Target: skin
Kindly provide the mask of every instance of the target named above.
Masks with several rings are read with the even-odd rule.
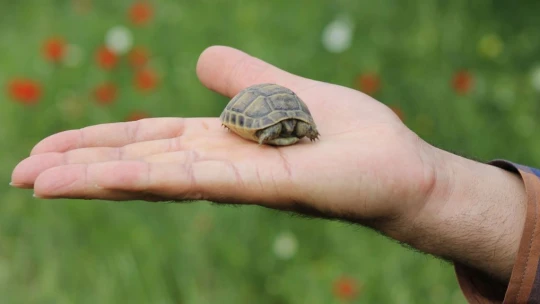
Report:
[[[54,134],[37,143],[28,157],[21,161],[12,172],[12,186],[33,189],[36,197],[46,199],[62,198],[165,201],[208,200],[220,203],[247,204],[352,222],[376,229],[382,234],[427,253],[470,266],[502,282],[509,281],[525,219],[526,194],[521,179],[512,173],[438,149],[417,136],[385,105],[355,90],[296,76],[242,52],[228,47],[211,47],[202,53],[197,66],[197,76],[207,88],[230,98],[243,89],[256,83],[271,82],[293,89],[308,105],[321,134],[321,140],[314,144],[302,142],[287,147],[271,147],[247,141],[223,129],[219,118],[158,118],[93,126]]]

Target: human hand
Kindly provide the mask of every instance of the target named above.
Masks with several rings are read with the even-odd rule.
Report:
[[[449,256],[456,244],[444,244],[444,240],[453,239],[467,231],[448,232],[440,231],[440,223],[469,210],[467,203],[483,190],[494,195],[511,187],[519,190],[519,182],[497,169],[464,160],[429,145],[405,126],[391,109],[358,91],[293,75],[234,49],[223,47],[213,47],[206,50],[199,59],[197,73],[202,83],[210,89],[230,98],[246,87],[258,83],[276,83],[294,90],[308,105],[321,135],[319,141],[312,143],[305,139],[295,145],[283,147],[260,146],[223,129],[218,118],[154,118],[131,122],[98,125],[59,133],[46,138],[36,145],[28,158],[20,162],[12,173],[12,182],[15,187],[33,188],[36,196],[43,198],[70,198],[161,201],[208,200],[220,203],[256,204],[270,208],[294,211],[326,217],[344,219],[373,227],[394,238],[429,252]],[[475,189],[466,183],[477,178],[471,172],[481,176],[489,175],[488,184],[479,184]],[[511,253],[502,267],[507,269],[512,261]],[[470,257],[452,253],[460,259],[470,262]],[[462,243],[476,243],[478,239],[465,239]],[[495,227],[487,232],[494,234],[503,227]],[[490,192],[485,189],[496,186],[498,190]],[[491,262],[482,269],[494,266]],[[488,255],[493,248],[486,248]]]
[[[282,71],[236,50],[223,47],[213,47],[202,54],[196,71],[203,84],[221,94],[231,97],[247,86],[263,82],[273,82],[291,88],[308,104],[322,135],[321,140],[313,144],[306,140],[296,145],[285,147],[259,146],[223,129],[218,118],[155,118],[132,122],[98,125],[79,130],[62,132],[45,139],[36,145],[29,158],[20,163],[14,171],[12,180],[15,185],[34,188],[36,196],[47,198],[69,197],[117,200],[147,199],[152,200],[174,200],[201,199],[223,202],[258,204],[280,209],[294,209],[299,206],[320,211],[325,214],[344,215],[367,219],[392,217],[421,203],[433,185],[434,168],[425,144],[403,125],[397,116],[386,106],[355,90],[302,78]]]

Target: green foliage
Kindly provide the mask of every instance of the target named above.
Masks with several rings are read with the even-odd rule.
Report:
[[[154,14],[147,26],[133,26],[127,15],[131,1],[93,0],[87,11],[74,9],[74,2],[83,8],[86,1],[31,1],[3,1],[0,13],[0,81],[3,91],[11,79],[28,76],[41,84],[44,92],[38,104],[30,106],[15,102],[8,94],[0,95],[1,184],[0,203],[0,303],[339,303],[332,291],[334,282],[341,276],[354,277],[361,289],[356,301],[366,303],[464,303],[451,265],[406,249],[366,229],[340,223],[304,219],[256,207],[213,206],[206,203],[181,204],[119,203],[70,200],[48,201],[34,199],[31,192],[7,188],[9,173],[39,139],[60,131],[95,124],[124,120],[132,111],[142,111],[152,116],[218,116],[228,99],[204,88],[196,78],[195,67],[199,54],[210,45],[221,44],[236,47],[291,72],[311,78],[356,88],[357,75],[374,72],[381,78],[381,88],[374,95],[379,101],[403,110],[406,124],[428,141],[444,149],[483,159],[504,158],[535,166],[540,165],[540,141],[533,140],[539,112],[538,93],[531,84],[531,73],[538,61],[540,42],[536,37],[540,20],[536,15],[537,1],[518,6],[502,1],[447,1],[425,0],[403,1],[246,1],[191,1],[151,0]],[[131,29],[135,44],[150,49],[150,66],[161,77],[156,89],[143,93],[133,85],[134,72],[124,55],[112,71],[101,70],[95,62],[95,52],[104,42],[105,32],[118,24]],[[339,54],[326,51],[320,37],[326,25],[344,14],[355,24],[351,47]],[[76,66],[55,65],[43,58],[42,43],[57,34],[82,50],[82,61]],[[274,242],[283,231],[296,237],[298,251],[290,260],[282,260],[274,253]],[[94,100],[93,89],[105,81],[116,83],[119,94],[111,105],[100,105]],[[467,94],[459,95],[450,84],[456,72],[463,69],[472,73],[473,87]]]

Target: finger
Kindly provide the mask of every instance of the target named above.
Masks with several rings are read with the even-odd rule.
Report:
[[[131,143],[175,137],[192,132],[197,132],[206,131],[211,128],[218,129],[221,124],[217,118],[151,118],[128,122],[102,124],[75,130],[71,130],[58,133],[48,137],[39,142],[31,151],[31,155],[50,152],[64,152],[69,150],[90,147],[120,147]]]
[[[70,165],[52,168],[42,173],[36,180],[34,190],[37,196],[47,198],[86,198],[116,200],[120,197],[124,200],[129,199],[136,200],[148,196],[172,200],[209,200],[219,202],[275,204],[283,203],[283,198],[279,197],[277,189],[287,193],[289,185],[284,182],[283,172],[275,166],[260,168],[248,162],[210,161],[204,161],[192,163],[152,163],[133,161],[121,161],[93,164],[84,164]]]
[[[12,173],[10,185],[19,188],[32,188],[35,179],[39,174],[48,169],[54,167],[59,166],[64,164],[64,156],[60,153],[47,153],[47,154],[35,156],[31,156],[27,158],[22,161],[14,168]]]
[[[150,156],[154,156],[158,157],[165,153],[189,150],[200,150],[217,149],[223,147],[230,147],[232,135],[222,128],[213,132],[202,134],[185,135],[171,138],[134,143],[118,148],[114,148],[120,156],[117,158],[107,160],[123,160],[138,159]],[[92,154],[94,149],[101,149],[99,148],[89,148],[80,150],[83,151],[83,155],[77,157],[83,159],[85,158],[84,154]],[[68,153],[73,154],[77,153],[79,150],[73,150]]]
[[[249,86],[259,83],[275,83],[289,88],[294,91],[298,92],[309,86],[316,84],[318,82],[289,73],[259,59],[233,48],[222,46],[213,46],[206,49],[200,56],[197,65],[197,74],[201,82],[210,89],[226,96],[231,97],[235,95],[241,90]]]
[[[224,137],[223,134],[211,134],[207,136],[183,136],[174,138],[131,144],[123,147],[113,148],[85,148],[72,150],[62,153],[55,152],[39,154],[31,156],[20,162],[13,170],[11,182],[13,186],[21,188],[31,188],[35,180],[40,173],[53,167],[71,164],[83,164],[123,160],[141,160],[153,162],[158,162],[189,161],[190,159],[185,157],[191,153],[198,155],[197,159],[192,159],[191,161],[206,159],[217,159],[234,158],[234,153],[243,158],[244,153],[239,153],[239,149],[230,149],[230,137]]]

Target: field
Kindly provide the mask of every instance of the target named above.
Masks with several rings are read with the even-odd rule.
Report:
[[[205,202],[187,204],[115,203],[100,201],[68,200],[46,201],[32,198],[32,192],[9,188],[10,174],[16,163],[27,156],[34,143],[53,133],[89,125],[147,117],[180,116],[218,116],[228,99],[201,86],[194,71],[199,54],[210,45],[233,46],[298,75],[362,90],[394,109],[408,126],[427,141],[443,149],[485,161],[500,158],[540,167],[540,143],[537,139],[540,83],[539,1],[520,2],[521,6],[499,0],[326,1],[223,1],[160,0],[143,2],[95,0],[0,1],[0,160],[0,253],[0,303],[7,303],[162,303],[465,303],[450,264],[410,250],[363,227],[299,217],[255,207],[218,206]]]

